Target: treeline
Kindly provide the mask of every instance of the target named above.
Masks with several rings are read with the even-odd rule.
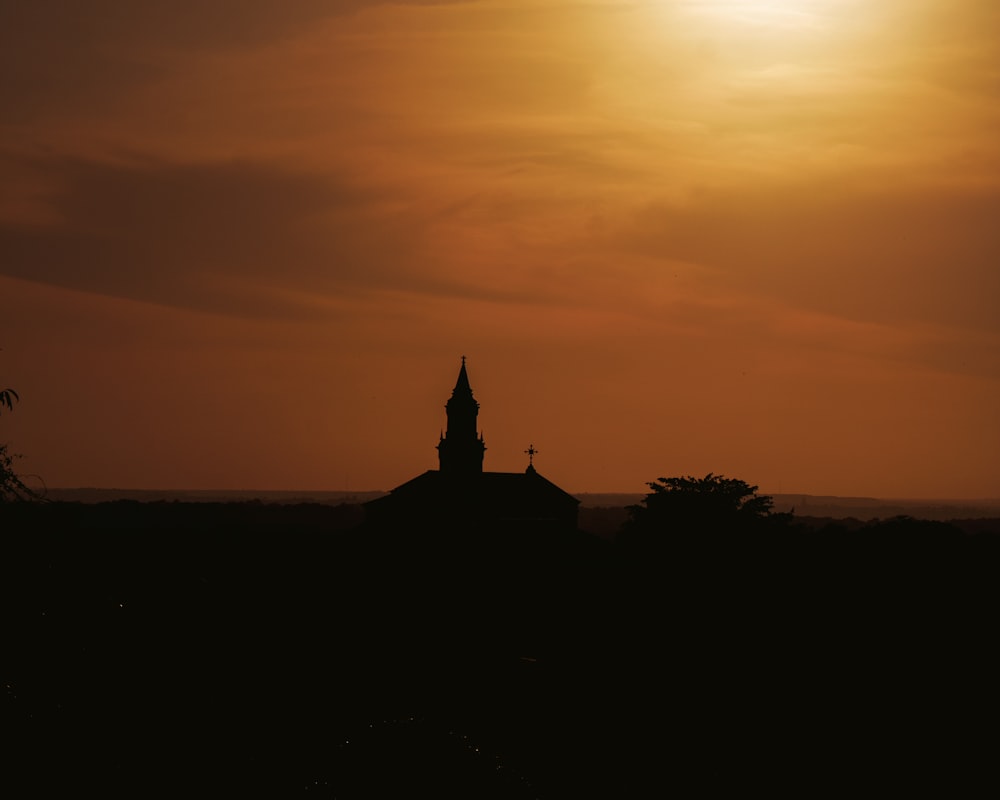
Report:
[[[413,524],[375,533],[359,525],[359,507],[252,504],[119,503],[0,506],[1,579],[6,625],[6,718],[15,735],[6,773],[51,793],[85,786],[124,796],[162,788],[215,793],[264,790],[284,794],[322,786],[337,796],[538,797],[651,796],[699,782],[705,792],[750,787],[785,793],[849,790],[862,780],[907,785],[945,780],[954,793],[979,765],[979,726],[992,710],[1000,538],[990,533],[971,535],[949,525],[902,518],[855,527],[841,524],[805,525],[755,504],[744,518],[686,506],[683,514],[632,514],[633,527],[618,538],[461,527],[444,531]]]

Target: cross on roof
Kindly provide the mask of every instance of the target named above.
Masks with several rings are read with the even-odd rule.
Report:
[[[534,448],[533,444],[529,444],[529,448],[523,452],[529,455],[529,466],[533,465],[533,456],[539,452],[539,451]]]

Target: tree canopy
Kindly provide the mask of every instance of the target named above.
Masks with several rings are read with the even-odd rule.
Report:
[[[647,484],[651,490],[640,504],[628,507],[629,516],[622,529],[622,538],[634,540],[674,533],[713,532],[737,532],[759,527],[766,521],[787,516],[772,514],[773,500],[770,496],[758,494],[758,487],[737,479],[710,473],[701,479],[690,476],[660,478]]]

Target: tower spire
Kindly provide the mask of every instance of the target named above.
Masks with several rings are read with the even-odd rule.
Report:
[[[479,406],[473,395],[466,366],[466,355],[461,357],[461,365],[454,389],[445,407],[447,416],[447,427],[438,445],[440,471],[451,476],[468,476],[481,474],[482,470],[485,444],[481,435],[477,433],[477,421]]]
[[[467,392],[471,396],[472,392],[468,377],[466,366],[466,356],[462,355],[461,358],[461,366],[454,390],[453,391],[453,396],[459,392]]]

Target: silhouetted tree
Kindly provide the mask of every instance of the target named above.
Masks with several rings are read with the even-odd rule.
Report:
[[[10,453],[6,444],[0,444],[0,501],[39,499],[38,493],[26,486],[13,468],[13,462],[20,455]],[[13,401],[19,401],[19,396],[13,389],[7,388],[0,391],[0,414],[5,406],[9,410],[13,410]]]
[[[790,515],[772,513],[773,501],[770,496],[757,494],[758,487],[740,480],[710,473],[703,478],[685,477],[660,478],[647,484],[652,491],[646,495],[641,504],[628,507],[628,518],[623,525],[619,537],[620,541],[637,544],[651,538],[660,538],[665,535],[701,532],[737,532],[759,527],[767,521],[787,519]]]
[[[9,410],[13,410],[13,401],[19,400],[19,395],[12,389],[8,388],[0,391],[0,412],[2,412],[3,407],[6,406]]]

